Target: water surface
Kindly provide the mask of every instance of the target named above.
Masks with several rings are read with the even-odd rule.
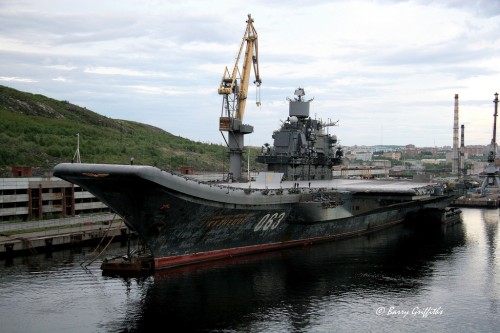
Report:
[[[470,332],[498,332],[500,304],[500,285],[497,240],[499,210],[463,209],[462,221],[451,226],[420,227],[412,225],[397,226],[372,235],[329,243],[160,272],[154,275],[128,278],[103,276],[100,269],[102,257],[89,264],[96,255],[93,248],[84,248],[79,251],[58,251],[49,256],[43,254],[0,261],[0,332],[152,332],[163,326],[163,331],[242,332]],[[107,257],[126,252],[126,245],[114,244]]]

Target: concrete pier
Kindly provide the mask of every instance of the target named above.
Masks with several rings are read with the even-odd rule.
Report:
[[[128,230],[121,219],[113,214],[105,213],[107,214],[101,214],[69,218],[20,222],[4,222],[0,223],[0,257],[35,254],[39,252],[44,252],[59,248],[77,246],[93,242],[98,242],[103,239],[108,240],[112,238],[118,240],[126,237]]]

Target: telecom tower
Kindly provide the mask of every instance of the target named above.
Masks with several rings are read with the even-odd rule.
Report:
[[[497,167],[495,165],[496,152],[497,148],[496,139],[496,120],[498,113],[498,93],[494,93],[495,97],[494,102],[495,106],[494,111],[494,116],[493,135],[487,160],[488,162],[487,166],[485,167],[485,171],[486,175],[483,182],[481,189],[481,196],[485,196],[485,190],[488,185],[492,185],[497,187],[500,191],[500,183],[497,171]]]

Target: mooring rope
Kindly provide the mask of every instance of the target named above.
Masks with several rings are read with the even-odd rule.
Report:
[[[99,254],[98,254],[91,260],[86,264],[85,263],[86,261],[81,262],[80,265],[85,268],[91,264],[103,254],[107,249],[112,242],[115,236],[114,234],[109,240],[107,244]],[[109,231],[110,230],[112,225],[115,220],[116,215],[115,213],[112,220],[104,234],[101,238],[100,242],[99,243],[96,247],[90,254],[91,255],[95,253],[98,249],[104,240],[107,236]],[[120,225],[120,229],[123,224],[123,220],[121,220]]]
[[[96,252],[102,243],[103,241],[106,237],[108,233],[112,226],[113,222],[114,222],[116,217],[116,213],[115,213],[112,220],[107,229],[104,233],[99,243],[96,247],[92,252],[91,254]],[[121,224],[120,225],[121,227]]]

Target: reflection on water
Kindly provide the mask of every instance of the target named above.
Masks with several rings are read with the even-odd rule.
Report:
[[[434,228],[402,225],[368,236],[271,253],[158,272],[152,276],[130,278],[101,276],[97,261],[85,271],[80,265],[89,251],[84,249],[81,253],[57,252],[50,258],[41,257],[16,259],[1,270],[0,319],[11,332],[64,331],[70,328],[74,332],[151,332],[161,326],[165,330],[221,332],[259,332],[406,331],[413,327],[416,332],[429,330],[462,332],[474,330],[492,332],[498,323],[498,302],[497,245],[498,211],[464,209],[463,221],[450,226]],[[113,251],[124,253],[124,249],[116,245]],[[423,313],[426,308],[434,309],[433,313]],[[17,305],[9,306],[15,299]]]
[[[182,327],[192,330],[199,328],[232,329],[239,331],[257,331],[259,322],[266,322],[262,330],[285,331],[304,331],[322,314],[323,300],[328,300],[330,307],[349,306],[354,297],[360,303],[364,297],[367,304],[359,304],[355,307],[364,306],[369,312],[372,308],[373,298],[394,293],[398,298],[411,296],[421,292],[421,288],[432,273],[432,264],[437,258],[449,255],[455,247],[464,245],[464,229],[461,223],[447,229],[430,232],[407,227],[397,227],[385,232],[365,237],[281,252],[237,260],[224,266],[204,267],[195,271],[188,269],[162,273],[155,276],[155,282],[148,291],[137,325],[137,331],[146,331],[164,322],[176,322]]]

